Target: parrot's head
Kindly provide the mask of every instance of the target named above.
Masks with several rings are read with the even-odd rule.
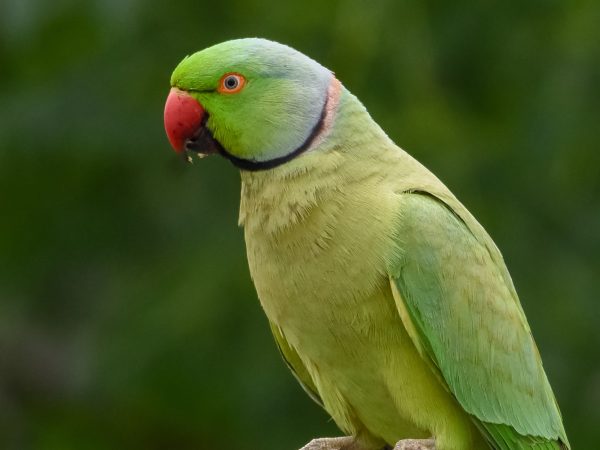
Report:
[[[334,77],[331,72],[310,58],[287,46],[263,39],[239,39],[218,44],[187,57],[176,67],[171,78],[171,90],[165,105],[164,118],[167,135],[173,148],[180,153],[196,152],[202,156],[211,153],[220,153],[239,167],[250,170],[273,167],[292,158],[309,147],[322,127],[327,111],[328,94]]]

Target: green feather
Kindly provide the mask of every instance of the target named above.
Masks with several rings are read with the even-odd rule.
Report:
[[[512,287],[506,284],[503,265],[497,263],[495,247],[487,247],[487,235],[477,238],[462,219],[446,204],[432,196],[413,193],[405,196],[398,235],[403,252],[391,272],[400,296],[396,300],[405,304],[417,336],[418,344],[439,370],[448,388],[487,436],[494,449],[559,449],[562,442],[568,445],[560,414],[528,326]]]

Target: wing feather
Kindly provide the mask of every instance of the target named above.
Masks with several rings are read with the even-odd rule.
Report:
[[[524,314],[500,255],[490,239],[480,227],[473,231],[466,221],[441,199],[422,193],[402,193],[402,205],[397,236],[399,255],[389,272],[400,315],[417,347],[439,372],[446,385],[466,411],[471,415],[496,449],[550,449],[569,448],[559,411]]]

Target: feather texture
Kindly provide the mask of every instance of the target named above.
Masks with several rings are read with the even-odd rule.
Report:
[[[447,205],[429,194],[406,194],[402,204],[402,216],[398,233],[403,253],[392,270],[392,281],[397,288],[395,298],[398,303],[402,302],[408,311],[407,318],[416,331],[414,338],[424,350],[423,356],[431,359],[451,392],[498,448],[560,448],[558,441],[567,442],[556,402],[544,372],[538,352],[512,286],[507,284],[505,271],[495,247],[487,247],[489,239],[479,227],[479,240],[460,217]]]

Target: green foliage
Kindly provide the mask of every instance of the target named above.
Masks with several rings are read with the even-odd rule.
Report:
[[[184,55],[229,38],[259,36],[287,43],[334,70],[341,81],[358,96],[393,139],[436,173],[481,221],[503,252],[537,341],[574,448],[593,448],[600,441],[600,309],[598,303],[600,264],[600,177],[599,150],[600,3],[591,0],[504,2],[377,1],[285,2],[251,0],[203,3],[189,0],[155,1],[54,2],[6,0],[0,4],[0,431],[1,449],[293,449],[314,436],[337,434],[335,427],[302,391],[281,361],[251,284],[245,260],[243,237],[236,224],[239,183],[235,169],[216,157],[187,167],[171,152],[162,127],[162,112],[172,70]]]

